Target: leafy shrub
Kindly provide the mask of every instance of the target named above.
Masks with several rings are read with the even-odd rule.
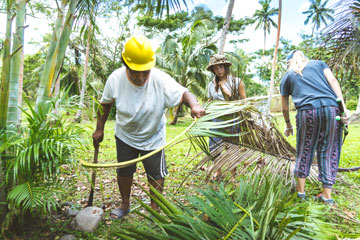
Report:
[[[346,108],[349,110],[356,110],[358,102],[355,100],[348,100],[346,103]]]
[[[63,192],[62,180],[58,177],[64,164],[74,164],[73,157],[76,150],[83,148],[86,144],[82,134],[86,132],[81,126],[70,123],[63,116],[52,113],[44,114],[42,111],[36,112],[28,102],[28,111],[23,110],[27,117],[27,124],[18,128],[14,128],[10,127],[0,133],[0,141],[2,144],[0,147],[0,152],[6,151],[12,155],[5,165],[6,173],[5,180],[6,188],[10,190],[7,194],[7,200],[9,211],[6,218],[5,225],[9,226],[14,216],[21,217],[27,215],[46,214],[57,208],[59,204],[58,200]],[[55,99],[51,103],[52,110],[55,106]]]

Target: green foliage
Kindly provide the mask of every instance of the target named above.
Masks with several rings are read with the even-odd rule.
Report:
[[[254,59],[253,58],[246,54],[243,50],[239,49],[235,52],[225,53],[226,56],[229,61],[232,62],[231,71],[233,75],[241,79],[243,82],[245,86],[246,96],[248,97],[265,95],[267,93],[267,89],[261,84],[254,81],[253,79],[254,75],[248,72],[249,71],[248,67],[252,61]]]
[[[188,7],[187,6],[187,1],[185,0],[150,0],[152,1],[146,0],[138,0],[137,3],[142,5],[147,13],[147,14],[159,16],[161,17],[164,13],[165,11],[168,16],[170,13],[170,9],[176,11],[177,11],[181,10],[182,6]]]
[[[54,186],[43,184],[43,186],[39,186],[32,182],[27,182],[16,186],[9,192],[7,197],[9,202],[9,207],[10,211],[18,211],[27,212],[31,214],[41,213],[45,214],[55,210],[59,207],[58,199],[64,192],[64,187],[59,185],[60,186]]]
[[[82,136],[85,131],[82,127],[69,123],[65,117],[51,112],[45,115],[42,111],[36,112],[28,102],[28,109],[23,111],[27,118],[27,123],[19,128],[9,128],[0,132],[0,140],[2,144],[0,148],[0,152],[8,151],[12,156],[5,164],[6,173],[5,184],[10,191],[7,196],[8,205],[10,211],[7,218],[7,225],[11,224],[12,216],[21,216],[28,213],[32,214],[47,213],[58,206],[58,198],[63,189],[61,185],[62,180],[59,177],[63,164],[75,164],[74,157],[75,151],[83,149],[86,143]],[[51,110],[55,107],[56,99],[50,102]]]
[[[233,33],[238,34],[236,35],[242,34],[246,27],[254,23],[256,21],[252,18],[246,17],[245,18],[236,20],[232,18],[230,22],[229,29],[229,33]],[[217,24],[217,30],[221,30],[224,24],[225,18],[220,16],[215,16],[215,20]]]
[[[356,110],[358,102],[355,100],[349,100],[347,101],[346,102],[346,108],[349,110]]]
[[[156,193],[156,197],[147,194],[154,199],[162,210],[162,214],[155,212],[145,204],[138,200],[152,218],[138,211],[136,213],[146,218],[151,225],[143,224],[120,230],[116,235],[129,239],[291,239],[330,239],[338,232],[332,228],[332,224],[325,223],[326,216],[325,206],[306,203],[295,203],[295,195],[291,193],[290,187],[285,185],[280,178],[275,178],[270,181],[261,182],[258,175],[240,180],[239,186],[234,189],[227,189],[221,184],[216,191],[210,187],[198,191],[200,195],[186,196],[186,204],[175,199],[171,201],[167,200],[152,188],[150,189]]]
[[[138,22],[136,23],[139,25],[145,27],[148,32],[153,32],[151,31],[157,30],[160,32],[167,30],[170,32],[172,32],[179,29],[185,27],[186,22],[189,22],[190,18],[188,13],[184,11],[183,11],[172,14],[164,18],[155,18],[151,16],[146,15],[137,17]]]
[[[250,78],[244,78],[243,81],[245,86],[246,96],[248,97],[259,96],[263,96],[267,94],[267,88],[263,85],[254,81]]]
[[[50,10],[52,10],[52,6],[46,1],[43,0],[39,1],[28,1],[28,7],[31,11],[32,13],[36,13],[38,17],[39,14],[43,14],[48,17],[52,17],[50,16],[54,13]]]
[[[354,97],[354,95],[358,95],[359,84],[360,60],[360,49],[359,45],[360,37],[360,30],[359,26],[360,22],[360,0],[354,0],[350,1],[340,1],[336,10],[340,10],[339,17],[328,26],[325,31],[321,50],[328,52],[330,56],[328,64],[333,70],[342,74],[346,83],[341,83],[342,87],[350,90],[355,90],[356,94],[350,93],[345,97]]]
[[[42,52],[37,52],[36,54],[30,55],[25,56],[24,61],[23,85],[23,89],[26,94],[27,98],[33,99],[36,95],[36,93],[38,85],[42,70],[43,65],[45,61],[45,57]]]
[[[195,6],[191,13],[191,17],[192,17],[194,22],[197,21],[204,19],[212,19],[213,17],[213,13],[206,5],[200,4],[196,6]]]
[[[206,39],[208,36],[208,29],[214,28],[212,22],[207,19],[204,19],[196,22],[183,33],[179,36],[174,35],[170,35],[166,38],[162,48],[157,56],[157,66],[169,73],[175,80],[183,86],[188,88],[192,92],[202,99],[206,99],[206,89],[209,79],[210,73],[205,69],[209,61],[210,56],[216,51],[216,45],[207,43]]]

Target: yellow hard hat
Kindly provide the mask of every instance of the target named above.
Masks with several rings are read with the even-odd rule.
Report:
[[[130,69],[137,71],[145,71],[150,69],[154,67],[156,62],[155,53],[152,48],[150,40],[144,36],[140,35],[141,36],[133,36],[129,38],[126,42],[123,50],[122,55],[124,61]]]

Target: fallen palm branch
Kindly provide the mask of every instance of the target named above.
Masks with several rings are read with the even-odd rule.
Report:
[[[188,134],[190,141],[199,146],[206,156],[196,164],[195,169],[197,170],[212,162],[212,167],[208,168],[206,174],[209,181],[214,173],[218,172],[217,180],[224,179],[232,170],[236,169],[236,174],[254,174],[260,172],[267,176],[271,179],[277,175],[283,176],[287,182],[293,182],[294,177],[293,172],[295,161],[296,150],[287,141],[279,130],[275,126],[274,119],[270,116],[266,115],[259,111],[256,107],[261,99],[249,99],[229,102],[219,101],[213,101],[206,109],[207,115],[199,120],[190,130]],[[218,137],[223,139],[215,149],[209,150],[207,138],[213,137]],[[311,181],[316,180],[316,172],[312,170],[309,177]],[[238,126],[237,132],[234,132],[234,125]],[[215,118],[223,120],[214,122]]]

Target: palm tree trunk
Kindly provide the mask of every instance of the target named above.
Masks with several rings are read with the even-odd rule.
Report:
[[[5,219],[7,212],[7,205],[2,203],[6,203],[6,189],[4,184],[2,184],[2,185],[0,188],[0,203],[1,201],[0,208],[0,225],[1,227]],[[3,166],[3,160],[0,153],[0,179],[1,183],[3,183],[5,182],[5,178]]]
[[[313,38],[314,31],[315,29],[315,23],[312,29],[311,38]]]
[[[268,103],[266,111],[267,115],[268,114],[270,113],[270,109],[272,98],[273,93],[274,89],[274,79],[275,75],[276,63],[278,49],[280,36],[281,24],[281,14],[282,4],[282,0],[279,0],[279,7],[278,22],[278,26],[277,37],[275,47],[273,60],[272,65],[272,70],[270,83],[270,87],[268,95]]]
[[[360,95],[359,93],[358,105],[357,103],[356,113],[360,113]]]
[[[224,52],[224,48],[226,39],[226,35],[227,35],[231,19],[231,17],[235,1],[236,0],[230,0],[229,3],[223,26],[221,35],[219,43],[219,51],[218,49],[219,54],[223,54]]]
[[[19,83],[18,100],[18,109],[17,113],[18,115],[17,120],[18,118],[17,125],[18,126],[22,125],[21,124],[21,120],[22,112],[21,110],[22,106],[22,101],[23,87],[23,83],[24,65],[24,51],[22,51],[21,64],[20,68]]]
[[[60,8],[58,8],[58,13],[55,25],[53,32],[52,37],[48,51],[46,60],[44,66],[40,80],[40,85],[38,89],[36,105],[36,109],[38,106],[43,99],[42,95],[45,90],[46,83],[48,80],[49,73],[51,66],[51,60],[54,54],[54,53],[59,37],[62,27],[64,18],[64,14],[66,3],[67,2],[61,0],[62,4]]]
[[[264,43],[263,47],[262,62],[261,63],[263,64],[265,60],[265,56],[266,42],[266,30],[264,27]]]
[[[58,76],[55,82],[54,90],[54,94],[53,97],[58,97],[58,96],[60,93],[60,76]],[[59,113],[60,103],[58,100],[55,105],[55,107],[54,111],[57,116]]]
[[[78,0],[70,0],[68,11],[65,20],[64,25],[61,27],[63,16],[63,8],[59,10],[58,17],[54,31],[53,38],[51,43],[46,61],[44,65],[44,69],[41,77],[40,84],[38,91],[38,95],[36,103],[36,107],[37,111],[48,112],[50,105],[45,101],[49,99],[62,65],[72,29],[73,23],[75,18],[74,14],[75,10]]]
[[[7,122],[7,114],[9,95],[10,76],[11,64],[11,57],[10,53],[11,45],[11,32],[12,22],[13,18],[11,12],[11,7],[12,3],[10,0],[6,0],[6,7],[7,15],[6,30],[5,37],[3,49],[3,57],[0,87],[0,130],[5,129]],[[1,227],[6,217],[7,212],[7,208],[6,204],[0,204],[0,225]],[[0,179],[1,183],[4,183],[4,171],[3,167],[5,166],[4,159],[0,151]],[[6,189],[4,184],[1,184],[0,189],[0,203],[6,203]]]
[[[84,67],[84,75],[83,75],[81,91],[80,98],[79,106],[80,108],[77,113],[75,118],[75,122],[81,122],[82,115],[82,111],[81,109],[84,104],[84,99],[85,95],[87,78],[88,72],[88,65],[89,55],[91,35],[91,24],[90,22],[88,29],[88,34],[86,51]]]
[[[0,87],[0,130],[6,128],[7,120],[7,115],[9,96],[10,75],[11,65],[11,56],[10,52],[11,46],[11,33],[12,23],[13,17],[12,19],[10,0],[6,0],[7,8],[7,15],[6,30],[5,39],[3,45],[3,54],[1,78]]]
[[[171,125],[176,125],[177,121],[181,111],[182,111],[182,105],[179,105],[176,110],[173,120],[170,124]]]
[[[8,113],[7,125],[13,125],[18,123],[18,112],[19,108],[18,104],[19,88],[20,68],[21,70],[23,48],[24,40],[24,32],[25,12],[26,0],[18,0],[15,2],[16,12],[16,27],[15,34],[13,38],[12,51],[11,65],[10,74],[9,100],[8,107]]]

